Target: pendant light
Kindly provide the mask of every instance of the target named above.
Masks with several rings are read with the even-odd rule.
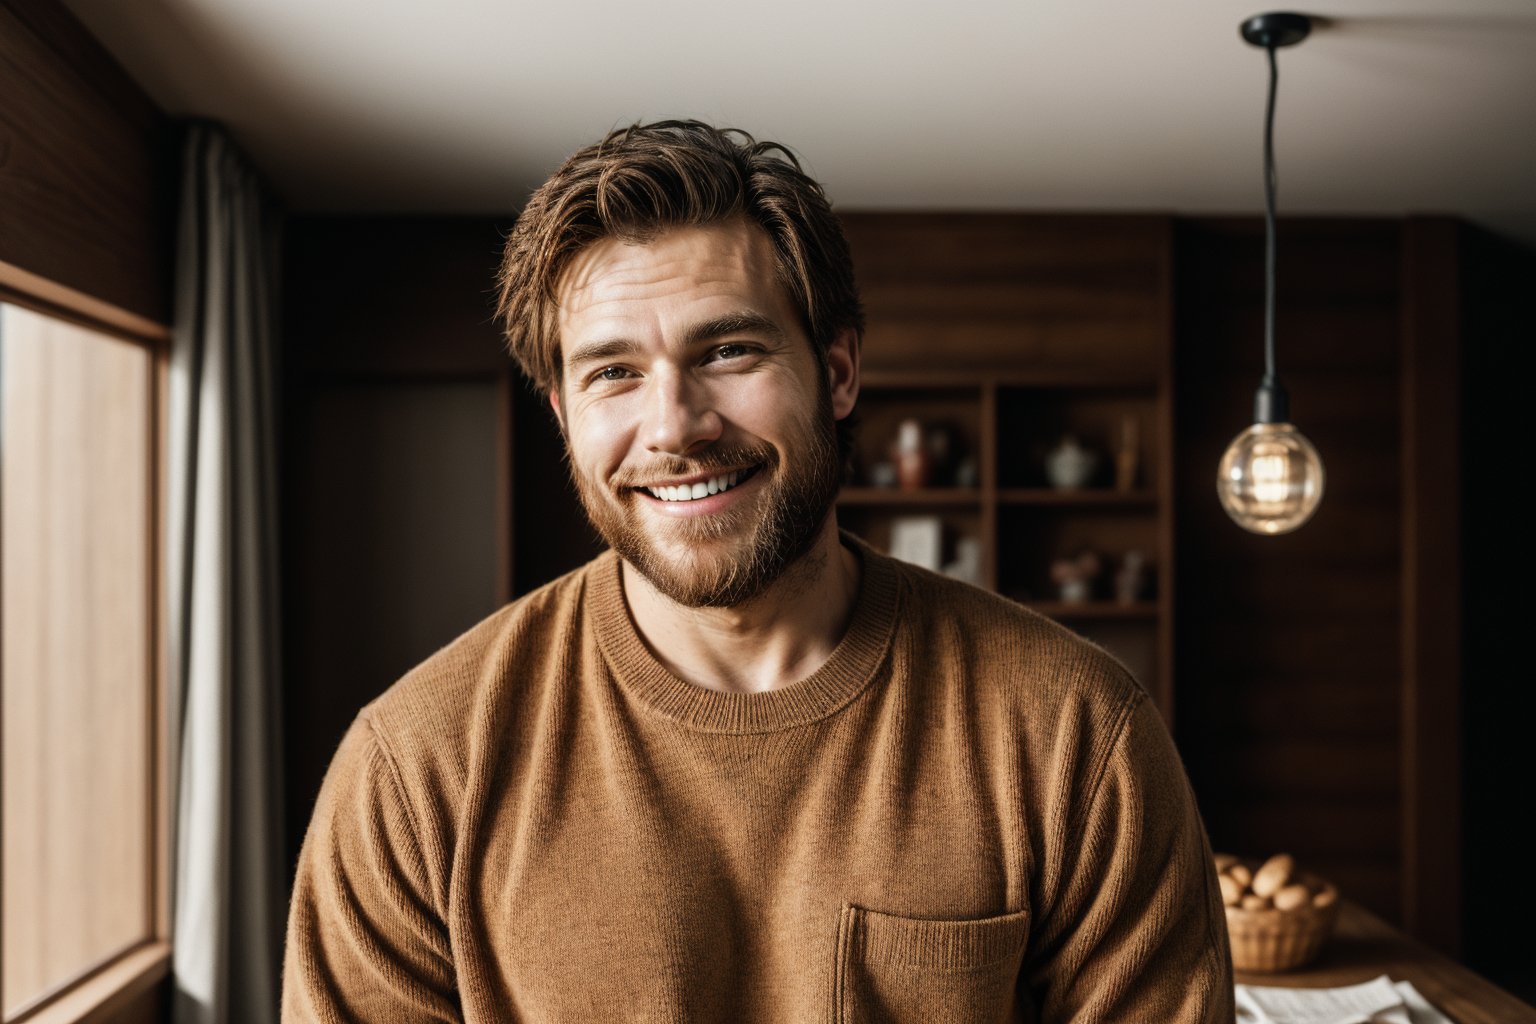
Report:
[[[1325,472],[1315,447],[1290,423],[1289,398],[1278,378],[1275,355],[1275,204],[1276,178],[1273,148],[1273,128],[1277,80],[1276,49],[1300,43],[1310,33],[1310,18],[1296,13],[1267,13],[1249,19],[1241,25],[1241,34],[1248,43],[1266,49],[1269,65],[1269,89],[1264,132],[1264,157],[1266,212],[1265,311],[1265,372],[1255,397],[1254,424],[1231,441],[1222,458],[1217,473],[1217,492],[1223,508],[1240,527],[1260,535],[1278,535],[1297,529],[1312,516],[1322,497]]]

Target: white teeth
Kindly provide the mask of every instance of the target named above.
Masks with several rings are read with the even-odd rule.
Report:
[[[706,481],[687,485],[652,487],[644,488],[657,499],[671,502],[694,500],[725,491],[736,485],[744,474],[743,470],[710,478]]]

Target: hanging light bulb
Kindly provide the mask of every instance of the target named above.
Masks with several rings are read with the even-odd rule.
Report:
[[[1320,500],[1324,483],[1324,469],[1314,446],[1291,424],[1258,423],[1247,429],[1230,443],[1220,463],[1218,489],[1224,509],[1241,526],[1256,534],[1281,534],[1298,528],[1313,514]]]
[[[1252,17],[1240,27],[1245,41],[1267,49],[1270,77],[1264,140],[1266,215],[1265,373],[1255,399],[1255,423],[1229,443],[1218,468],[1216,484],[1219,500],[1230,517],[1242,528],[1261,535],[1279,535],[1297,529],[1311,517],[1320,502],[1324,486],[1324,468],[1313,444],[1290,422],[1288,394],[1278,380],[1275,356],[1275,209],[1276,178],[1273,151],[1273,126],[1277,81],[1276,48],[1297,44],[1309,34],[1312,22],[1302,14],[1272,13]]]

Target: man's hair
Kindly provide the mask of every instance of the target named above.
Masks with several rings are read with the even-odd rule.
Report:
[[[576,152],[532,195],[506,241],[499,279],[498,312],[504,323],[509,351],[541,392],[558,388],[562,376],[555,288],[576,254],[604,238],[643,244],[670,228],[705,225],[741,216],[762,229],[772,243],[778,280],[800,315],[820,367],[825,367],[827,349],[841,331],[852,328],[862,340],[864,321],[846,238],[820,185],[803,172],[796,157],[781,144],[757,141],[741,129],[718,129],[700,122],[667,120],[615,130],[598,143]],[[839,445],[846,457],[850,441],[839,423]]]

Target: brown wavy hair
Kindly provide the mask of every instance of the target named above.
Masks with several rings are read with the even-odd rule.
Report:
[[[499,277],[498,313],[503,322],[509,351],[541,393],[558,388],[562,377],[555,288],[574,257],[585,248],[608,237],[643,244],[668,229],[744,217],[762,229],[772,243],[778,280],[799,314],[820,366],[825,370],[827,346],[845,329],[854,329],[862,342],[864,319],[846,239],[821,186],[804,173],[796,157],[780,143],[758,141],[738,128],[719,129],[695,120],[668,120],[613,130],[601,141],[572,155],[530,198],[506,240]],[[851,447],[851,422],[839,422],[839,447],[845,459]]]

